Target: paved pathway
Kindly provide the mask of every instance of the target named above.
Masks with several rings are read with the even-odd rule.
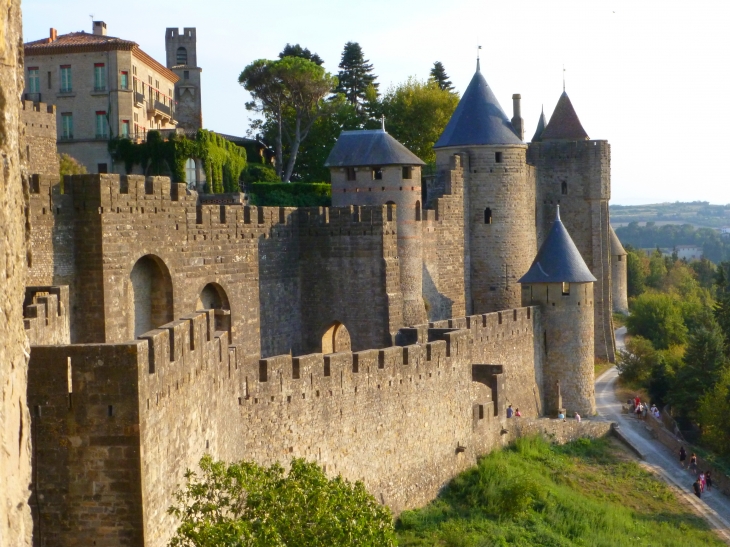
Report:
[[[618,377],[617,369],[613,367],[596,379],[596,401],[598,414],[619,424],[622,432],[645,456],[643,465],[659,475],[667,482],[677,487],[689,503],[701,514],[706,517],[712,527],[716,529],[725,541],[730,545],[730,499],[716,491],[703,493],[702,499],[698,499],[692,492],[693,477],[679,465],[678,456],[659,442],[653,439],[641,422],[632,416],[621,413],[621,402],[617,400],[614,391],[614,385]],[[626,330],[623,326],[616,331],[616,339],[617,349],[623,349]]]

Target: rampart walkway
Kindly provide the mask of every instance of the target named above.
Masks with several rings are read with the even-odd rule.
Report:
[[[619,424],[623,434],[644,456],[642,465],[660,476],[668,483],[678,488],[684,500],[689,503],[702,515],[706,518],[712,527],[716,529],[721,537],[730,545],[730,500],[718,491],[705,492],[700,500],[692,494],[693,476],[679,466],[678,457],[661,443],[653,439],[642,422],[621,412],[621,403],[616,397],[614,389],[618,376],[617,369],[613,367],[596,379],[596,400],[598,412],[601,416]],[[616,349],[623,349],[626,330],[623,326],[616,331]]]

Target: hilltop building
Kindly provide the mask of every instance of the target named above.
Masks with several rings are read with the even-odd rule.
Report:
[[[177,103],[177,119],[179,127],[186,130],[194,131],[203,127],[202,118],[201,85],[201,78],[202,68],[197,66],[197,47],[196,28],[184,28],[182,33],[176,28],[167,28],[165,37],[166,53],[166,66],[177,75],[178,79],[175,85],[175,99]]]
[[[147,131],[174,128],[176,124],[175,113],[174,89],[178,76],[144,52],[135,42],[107,35],[107,24],[102,21],[93,21],[93,33],[80,32],[58,35],[55,29],[51,29],[49,37],[24,44],[25,64],[25,100],[56,104],[58,152],[69,154],[82,163],[90,173],[102,173],[115,172],[107,146],[109,139],[116,136],[144,139]]]
[[[343,132],[326,162],[332,172],[333,208],[249,207],[231,195],[206,196],[161,176],[97,174],[68,177],[61,186],[52,166],[40,162],[41,153],[29,155],[29,256],[24,303],[25,331],[31,346],[27,390],[34,458],[32,507],[37,545],[166,546],[177,524],[167,511],[187,469],[195,469],[203,453],[228,461],[247,459],[266,465],[300,456],[317,462],[329,473],[364,482],[370,492],[397,512],[429,502],[455,474],[476,463],[479,456],[522,435],[545,432],[560,440],[607,433],[610,423],[591,421],[567,423],[549,418],[559,409],[588,415],[594,411],[593,355],[612,358],[612,257],[607,205],[610,188],[610,148],[605,141],[588,141],[566,94],[535,142],[524,144],[518,94],[513,96],[514,117],[509,121],[479,68],[436,147],[438,175],[421,187],[421,160],[383,130]],[[53,142],[55,111],[43,103],[25,103],[27,149],[38,150]],[[508,404],[521,409],[520,420],[505,418]]]

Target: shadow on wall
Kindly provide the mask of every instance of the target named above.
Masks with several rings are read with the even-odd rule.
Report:
[[[321,354],[327,354],[351,351],[351,342],[349,333],[347,329],[342,323],[335,321],[326,331],[322,338],[322,345]]]
[[[173,321],[173,292],[171,276],[167,266],[159,257],[152,255],[145,255],[136,262],[130,274],[133,306],[134,312],[132,329],[134,338],[169,322]]]
[[[202,310],[213,309],[215,318],[215,331],[226,331],[229,335],[229,340],[231,340],[231,312],[229,300],[225,291],[218,283],[208,283],[200,292],[196,305],[196,310]]]
[[[425,264],[424,263],[422,271],[423,272],[422,289],[426,303],[427,316],[429,321],[436,321],[452,318],[452,309],[453,301],[439,292]]]

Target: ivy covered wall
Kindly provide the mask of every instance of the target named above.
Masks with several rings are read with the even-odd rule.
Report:
[[[130,139],[120,138],[112,139],[109,144],[109,150],[115,162],[123,163],[128,174],[138,164],[146,175],[155,176],[169,176],[175,182],[186,182],[185,164],[188,158],[196,158],[201,160],[206,179],[205,192],[212,193],[234,192],[239,191],[239,181],[246,166],[246,150],[228,141],[222,137],[208,130],[199,129],[194,140],[173,133],[165,141],[158,131],[148,131],[146,142],[134,143]]]

